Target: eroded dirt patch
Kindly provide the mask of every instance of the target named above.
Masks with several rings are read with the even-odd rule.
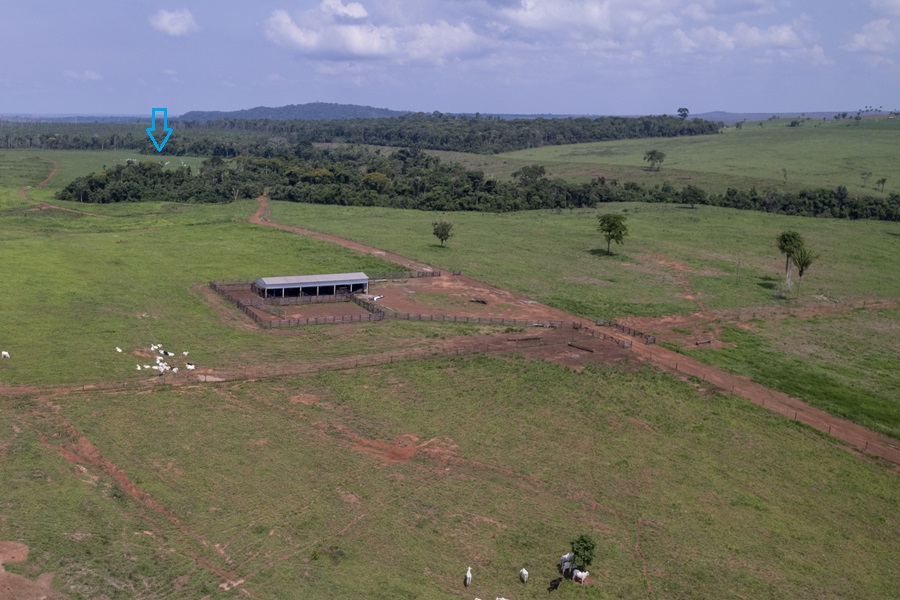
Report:
[[[29,548],[25,544],[9,541],[0,541],[0,597],[4,600],[68,600],[70,597],[52,588],[53,573],[44,573],[33,581],[23,576],[5,571],[4,564],[18,563],[26,561],[29,553]]]

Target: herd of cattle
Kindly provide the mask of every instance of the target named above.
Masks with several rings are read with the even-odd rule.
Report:
[[[555,591],[565,578],[584,585],[585,581],[589,575],[589,571],[583,571],[576,567],[572,561],[574,560],[574,554],[570,552],[561,556],[558,563],[557,568],[559,572],[562,576],[550,581],[548,588],[548,592]],[[464,580],[464,585],[467,589],[472,583],[473,577],[471,567],[468,567]],[[524,584],[528,582],[529,572],[523,567],[518,573],[520,581]],[[508,600],[505,598],[501,597],[497,597],[496,600]],[[478,597],[474,600],[480,600]]]

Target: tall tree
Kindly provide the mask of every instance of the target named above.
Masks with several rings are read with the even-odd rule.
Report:
[[[678,115],[679,119],[683,121],[687,119],[689,115],[689,109],[687,108],[682,107],[677,110]]]
[[[886,184],[886,178],[883,177],[878,180],[877,180],[876,184],[880,186],[880,189],[883,193],[884,189],[884,185]]]
[[[627,235],[627,225],[625,224],[626,216],[621,214],[604,214],[598,216],[598,229],[604,236],[608,245],[607,254],[611,255],[610,245],[613,240],[618,244],[623,244],[624,237]]]
[[[644,156],[644,160],[650,163],[650,170],[655,170],[659,171],[661,164],[665,160],[666,156],[664,152],[654,149],[646,152]]]
[[[788,230],[781,233],[776,239],[776,244],[780,252],[785,255],[786,259],[785,276],[785,285],[786,291],[789,291],[791,286],[791,265],[792,259],[797,252],[804,247],[804,241],[801,235],[796,231],[792,230]]]
[[[798,301],[800,294],[800,284],[805,273],[813,263],[817,261],[820,257],[804,246],[796,249],[791,259],[798,269],[798,282],[797,295]]]
[[[452,222],[446,221],[435,221],[433,224],[433,233],[440,241],[442,245],[453,236],[452,230],[454,226]]]

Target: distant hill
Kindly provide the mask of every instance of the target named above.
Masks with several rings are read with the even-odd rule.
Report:
[[[225,119],[257,119],[280,120],[325,120],[368,119],[398,117],[408,112],[398,111],[383,108],[377,108],[369,106],[315,102],[313,103],[290,105],[279,107],[269,107],[261,106],[253,108],[234,111],[191,111],[179,116],[180,120],[201,121],[207,121]]]

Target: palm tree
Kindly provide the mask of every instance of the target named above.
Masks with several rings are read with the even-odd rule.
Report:
[[[800,291],[800,285],[803,275],[817,259],[821,257],[812,253],[813,252],[804,246],[802,246],[795,250],[792,256],[793,263],[797,266],[799,279],[798,281],[797,298],[799,301]]]

